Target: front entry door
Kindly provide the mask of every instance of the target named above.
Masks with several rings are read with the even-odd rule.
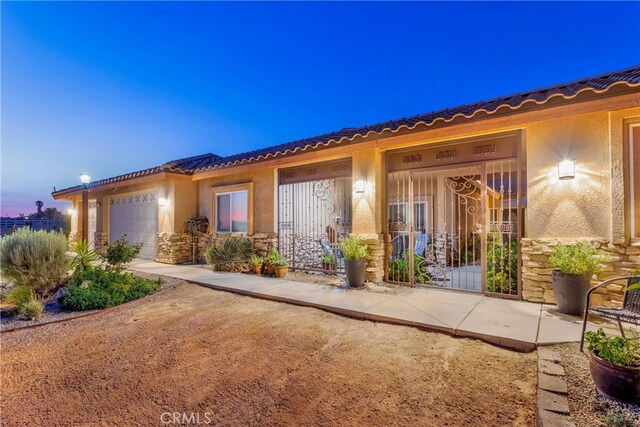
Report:
[[[502,160],[472,166],[442,169],[397,171],[389,174],[387,188],[387,280],[394,282],[404,283],[414,286],[434,286],[446,289],[455,289],[519,297],[519,237],[521,228],[520,195],[520,174],[515,160]]]

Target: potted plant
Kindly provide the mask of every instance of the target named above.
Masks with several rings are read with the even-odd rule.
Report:
[[[274,262],[274,268],[275,276],[279,278],[282,278],[286,276],[288,272],[288,263],[286,259],[282,256],[278,256],[278,257]]]
[[[585,296],[590,287],[590,283],[592,276],[600,271],[599,264],[607,259],[598,254],[598,250],[584,241],[573,245],[558,244],[554,249],[554,253],[549,257],[549,266],[555,269],[552,273],[552,281],[554,294],[557,306],[561,313],[577,315],[583,314],[585,307]]]
[[[252,255],[251,260],[251,264],[252,262],[254,273],[259,276],[262,272],[262,270],[265,259],[264,257],[256,255]]]
[[[364,285],[365,277],[365,257],[367,253],[367,245],[354,236],[349,236],[351,237],[340,239],[339,243],[343,253],[345,261],[345,268],[348,284],[353,287],[360,287]]]
[[[266,257],[264,260],[264,266],[263,270],[264,274],[272,276],[275,275],[275,265],[280,256],[277,250],[272,250]]]
[[[329,252],[325,252],[321,257],[321,265],[323,270],[335,270],[335,258],[333,254]]]
[[[637,332],[627,338],[607,336],[601,328],[596,332],[587,332],[585,336],[590,354],[590,372],[598,392],[607,397],[615,400],[638,404],[640,400],[640,336]]]

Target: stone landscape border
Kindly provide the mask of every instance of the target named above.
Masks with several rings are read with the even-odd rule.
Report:
[[[571,422],[570,412],[567,395],[568,391],[560,355],[556,352],[544,347],[538,347],[538,378],[537,401],[536,417],[538,427],[576,427],[572,420]]]

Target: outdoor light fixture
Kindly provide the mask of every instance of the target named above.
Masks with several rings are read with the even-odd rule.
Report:
[[[86,173],[84,173],[80,175],[80,179],[83,184],[85,184],[85,185],[90,183],[91,179],[90,175]]]
[[[75,215],[76,211],[75,209],[71,208],[69,208],[67,212],[68,214],[68,215],[72,216]]]
[[[160,197],[159,199],[158,197],[158,204],[161,208],[162,207],[168,206],[169,202],[168,199]]]
[[[560,180],[567,180],[575,178],[575,162],[572,160],[564,160],[558,163],[558,176]]]
[[[357,180],[355,184],[355,192],[358,193],[365,193],[365,188],[366,184],[365,181],[360,179],[361,180]]]

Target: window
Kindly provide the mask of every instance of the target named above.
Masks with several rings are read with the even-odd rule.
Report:
[[[248,191],[234,191],[236,192],[220,193],[216,194],[216,231],[220,233],[244,233],[248,232],[248,208],[249,202]]]
[[[428,207],[428,202],[424,201],[418,201],[413,203],[414,215],[414,230],[418,232],[423,232],[428,233],[429,223],[430,225],[428,214],[429,214]],[[408,203],[405,202],[401,203],[389,203],[388,208],[388,219],[390,224],[404,224],[408,226],[410,220],[408,212]]]

